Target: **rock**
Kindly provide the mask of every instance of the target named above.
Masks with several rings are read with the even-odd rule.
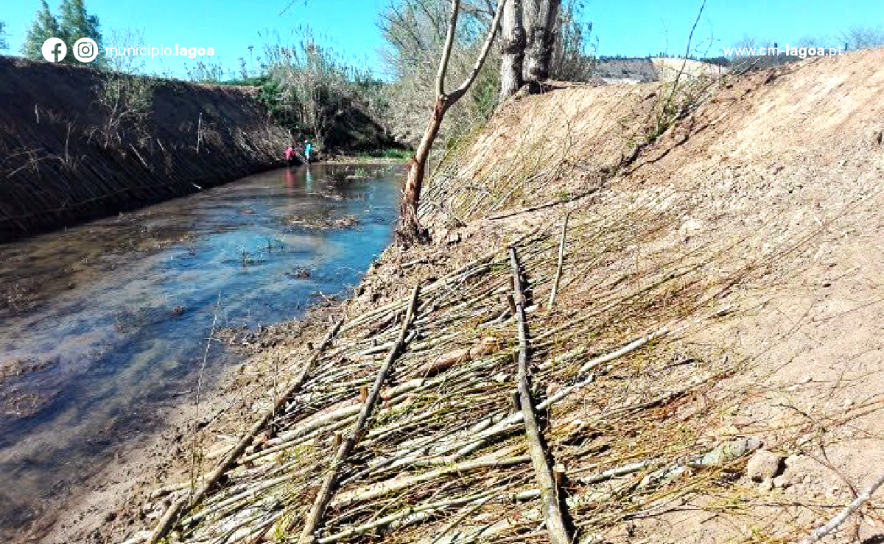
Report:
[[[788,476],[788,475],[784,474],[773,479],[772,482],[774,488],[781,489],[786,489],[792,486],[794,484]]]
[[[742,456],[752,452],[758,449],[762,446],[762,442],[758,438],[751,437],[749,438],[739,438],[722,443],[692,462],[691,464],[706,467],[719,467],[727,464]]]
[[[774,477],[778,476],[784,467],[784,458],[780,455],[764,449],[760,449],[749,460],[747,468],[747,474],[753,481],[760,482],[772,481]]]

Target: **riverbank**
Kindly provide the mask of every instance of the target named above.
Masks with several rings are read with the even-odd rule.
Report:
[[[189,194],[280,165],[280,157],[289,136],[286,131],[274,125],[258,102],[254,90],[240,87],[192,84],[179,81],[114,75],[87,67],[28,61],[17,57],[0,57],[0,150],[0,173],[5,181],[0,188],[0,242],[139,207],[178,196]]]
[[[47,509],[38,522],[14,540],[15,544],[49,544],[122,542],[133,530],[144,530],[158,521],[162,508],[144,507],[158,499],[164,506],[169,493],[178,485],[190,481],[191,474],[217,462],[223,451],[216,448],[196,460],[190,453],[215,443],[219,438],[240,436],[254,417],[267,392],[279,387],[280,380],[274,377],[291,369],[278,368],[278,362],[288,355],[285,348],[271,346],[279,340],[266,331],[254,338],[254,346],[231,345],[230,349],[245,355],[259,351],[263,354],[222,370],[220,375],[213,376],[214,386],[207,388],[198,406],[190,394],[174,407],[166,407],[152,416],[158,423],[158,430],[133,437],[99,470],[87,478],[67,495],[47,502]],[[287,338],[307,337],[324,328],[337,309],[337,305],[327,303],[313,309],[294,324],[283,326]]]
[[[298,537],[341,441],[346,438],[385,359],[393,364],[371,421],[343,466],[315,536],[321,544],[371,540],[403,542],[547,541],[545,514],[519,406],[513,406],[520,333],[514,314],[525,314],[533,399],[568,525],[578,542],[788,542],[798,540],[849,502],[876,477],[884,448],[881,321],[884,222],[882,217],[884,50],[807,61],[747,76],[695,81],[672,107],[665,85],[570,87],[512,102],[438,167],[427,186],[419,216],[432,230],[434,243],[404,251],[391,247],[379,258],[352,297],[317,321],[277,328],[248,367],[265,386],[243,393],[241,408],[231,409],[193,438],[194,447],[177,458],[219,459],[195,472],[206,475],[225,458],[229,468],[192,507],[168,511],[208,480],[170,473],[145,483],[142,495],[101,528],[104,535],[143,542],[165,512],[173,514],[169,542],[259,542]],[[850,518],[832,542],[869,538],[881,531],[874,508],[864,518]],[[264,417],[269,422],[252,435],[244,432]],[[524,294],[514,291],[514,275],[527,287]]]
[[[0,243],[139,208],[146,205],[197,192],[283,165],[282,155],[292,138],[288,130],[275,124],[260,100],[258,87],[200,84],[157,78],[121,75],[81,66],[29,61],[21,58],[0,56],[0,178]],[[361,153],[373,149],[386,149],[396,144],[375,121],[362,113],[350,112],[329,128],[329,153]]]

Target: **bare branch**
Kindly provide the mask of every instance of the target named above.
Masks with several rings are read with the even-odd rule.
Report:
[[[496,12],[482,49],[467,79],[461,85],[461,86],[450,95],[451,101],[456,101],[466,93],[477,77],[491,48],[499,27],[504,7],[508,0],[501,0],[498,5]]]
[[[440,97],[445,95],[444,88],[444,82],[450,58],[455,35],[459,9],[460,5],[460,0],[452,0],[452,4],[446,39],[441,60],[439,66],[436,81],[436,96]]]
[[[873,484],[837,515],[826,524],[820,527],[798,544],[813,544],[819,541],[837,528],[852,514],[864,505],[871,497],[884,483],[884,474],[882,474]]]

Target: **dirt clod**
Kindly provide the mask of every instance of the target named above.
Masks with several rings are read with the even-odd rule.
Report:
[[[761,449],[751,457],[747,466],[747,474],[752,481],[761,482],[770,481],[781,473],[784,468],[784,457],[768,450]]]

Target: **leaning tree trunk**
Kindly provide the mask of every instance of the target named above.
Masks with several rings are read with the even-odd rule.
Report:
[[[557,36],[558,16],[560,0],[524,0],[524,23],[526,31],[526,40],[525,57],[523,67],[523,79],[534,86],[548,79],[550,75],[550,66]]]
[[[522,13],[523,11],[522,0],[510,0],[504,8],[502,26],[502,45],[500,102],[516,93],[521,87],[523,83],[522,73],[526,39]]]
[[[500,0],[481,51],[467,79],[455,90],[449,94],[444,89],[445,79],[454,39],[461,0],[452,0],[451,11],[445,43],[435,83],[436,97],[432,116],[411,163],[400,208],[401,212],[400,222],[396,232],[397,241],[402,245],[407,246],[416,242],[421,243],[428,241],[428,233],[419,223],[417,214],[425,173],[427,159],[446,112],[455,103],[464,96],[477,77],[487,56],[500,25],[503,9],[509,0]]]
[[[421,226],[417,217],[417,209],[425,175],[426,163],[434,141],[438,133],[445,114],[450,105],[445,95],[437,97],[430,121],[413,158],[409,169],[402,202],[400,206],[400,226],[396,234],[401,242],[407,244],[413,242],[426,242],[429,237],[426,229]]]

